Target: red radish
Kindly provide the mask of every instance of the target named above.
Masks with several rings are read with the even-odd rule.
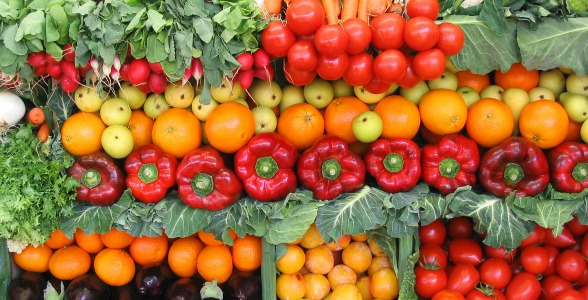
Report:
[[[58,79],[61,77],[62,73],[62,71],[60,67],[60,64],[49,64],[48,66],[47,64],[46,70],[47,74],[53,78],[54,79]]]
[[[62,73],[66,76],[70,77],[72,79],[77,79],[79,76],[79,70],[76,68],[74,63],[69,61],[64,61],[66,60],[62,61],[60,65]]]
[[[202,77],[204,73],[203,70],[203,66],[201,61],[197,58],[193,58],[191,63],[192,75],[196,81],[199,81]]]
[[[151,73],[149,76],[148,83],[150,90],[157,94],[161,94],[164,93],[167,85],[167,81],[165,77],[165,75],[157,73]]]
[[[254,66],[257,68],[262,68],[270,66],[271,59],[269,55],[266,51],[261,48],[260,48],[253,53],[254,62]]]
[[[251,69],[240,71],[236,76],[238,81],[243,89],[247,90],[251,85],[253,80],[255,77],[255,73],[254,69],[249,68]]]
[[[34,69],[34,72],[36,75],[43,76],[47,75],[47,68],[44,66],[40,66],[42,67],[38,67]]]
[[[120,78],[120,74],[118,70],[117,71],[113,65],[111,68],[110,76],[113,80],[118,81]]]
[[[182,86],[186,84],[190,79],[191,75],[192,77],[193,70],[190,66],[189,68],[186,68],[183,76],[181,82],[182,80]]]
[[[41,52],[34,52],[36,53],[32,53],[28,56],[27,61],[33,68],[37,68],[46,66],[47,62],[45,53]]]
[[[161,64],[159,63],[161,62],[151,62],[150,61],[149,66],[151,70],[152,71],[156,73],[161,74],[163,73],[163,69]]]
[[[121,66],[121,67],[119,71],[119,75],[121,80],[128,81],[129,81],[129,75],[130,63],[126,62]]]
[[[249,52],[245,52],[236,57],[236,59],[240,64],[241,65],[238,69],[242,71],[246,71],[252,68],[253,67],[254,59],[253,55]]]
[[[119,57],[117,56],[115,56],[113,62],[113,68],[118,71],[120,71],[121,66],[121,62]]]
[[[148,94],[152,92],[150,87],[149,84],[145,83],[143,84],[141,84],[137,86],[143,93]]]
[[[262,80],[269,81],[273,80],[274,76],[274,69],[270,64],[270,66],[263,68],[254,68],[254,76]]]
[[[90,61],[88,61],[85,66],[79,68],[80,72],[85,72],[91,69],[91,66]]]
[[[60,83],[63,90],[64,91],[67,93],[72,93],[78,88],[79,84],[73,79],[67,76],[63,76],[61,79],[61,83]]]
[[[139,85],[143,83],[146,83],[150,75],[151,71],[149,67],[149,64],[146,59],[137,59],[132,61],[130,65],[129,72],[129,81],[134,85]]]
[[[98,75],[99,73],[99,63],[96,57],[92,57],[89,61],[91,67],[94,72],[94,74]]]
[[[63,50],[64,60],[72,62],[76,61],[75,60],[75,53],[73,48],[71,44],[66,44],[63,48]]]
[[[59,64],[59,62],[55,60],[55,58],[51,55],[47,53],[45,53],[45,57],[48,64]]]
[[[111,70],[112,70],[112,66],[110,66],[103,62],[102,67],[103,76],[110,76]]]

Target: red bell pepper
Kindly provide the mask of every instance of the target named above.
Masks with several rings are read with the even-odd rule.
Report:
[[[190,207],[211,210],[220,210],[229,206],[238,200],[242,194],[243,188],[242,183],[233,171],[226,167],[224,161],[219,152],[210,147],[203,147],[194,150],[186,155],[179,164],[176,173],[176,180],[178,187],[179,198]]]
[[[77,194],[76,199],[80,202],[87,202],[94,205],[105,206],[111,205],[117,202],[124,191],[125,187],[124,177],[121,169],[116,164],[112,158],[103,152],[98,152],[88,155],[79,157],[67,171],[68,175],[73,177],[82,183],[77,189]]]
[[[293,144],[283,138],[278,134],[274,132],[268,132],[255,135],[246,146],[241,149],[235,154],[234,161],[235,172],[243,183],[244,188],[248,195],[257,200],[262,201],[272,201],[285,198],[288,194],[295,191],[297,187],[297,178],[294,169],[298,155],[298,150]]]
[[[156,203],[163,199],[169,188],[175,185],[175,175],[178,162],[173,155],[164,153],[159,147],[153,144],[148,144],[132,152],[126,158],[124,167],[127,174],[126,181],[126,186],[131,190],[134,197],[138,200],[145,203]]]
[[[524,138],[512,136],[508,138],[500,144],[490,149],[482,156],[479,174],[480,185],[495,196],[506,197],[515,191],[515,196],[534,196],[542,192],[547,186],[549,182],[549,167],[547,159],[545,155],[541,149]]]
[[[550,168],[550,176],[551,182],[555,190],[567,193],[578,193],[587,188],[588,188],[588,145],[584,143],[567,141],[550,150],[547,156]]]
[[[437,144],[429,144],[424,146],[422,152],[422,178],[424,182],[437,189],[444,195],[451,193],[461,186],[472,185],[476,184],[476,174],[479,164],[480,155],[477,144],[472,140],[460,134],[450,134],[442,137]]]
[[[313,192],[313,197],[318,200],[332,200],[344,192],[352,192],[362,187],[365,180],[366,170],[365,165],[360,156],[354,153],[348,148],[348,144],[340,137],[327,135],[318,140],[308,149],[303,152],[299,159],[297,169],[297,174],[301,184]]]
[[[370,144],[365,154],[364,159],[368,173],[375,178],[379,186],[385,191],[391,193],[406,191],[411,190],[419,181],[421,174],[421,151],[418,145],[413,141],[409,139],[399,138],[393,139],[380,139],[375,141]]]

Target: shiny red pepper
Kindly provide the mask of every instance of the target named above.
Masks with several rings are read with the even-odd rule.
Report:
[[[223,159],[219,153],[214,149],[210,147],[203,147],[194,150],[186,155],[179,164],[176,173],[176,180],[178,187],[179,198],[190,207],[211,210],[220,210],[229,206],[239,199],[243,190],[242,183],[233,171],[226,167]]]
[[[541,149],[524,138],[513,136],[508,138],[500,144],[490,149],[482,156],[479,174],[480,185],[495,196],[506,197],[515,191],[515,196],[534,196],[542,192],[547,186],[549,182],[549,167],[547,159],[545,155]]]
[[[568,141],[567,140],[549,151],[548,156],[547,155],[550,168],[550,180],[555,190],[567,193],[579,193],[588,187],[588,145],[584,143]]]
[[[461,186],[472,185],[476,184],[476,173],[478,169],[480,156],[477,144],[472,140],[460,134],[450,134],[442,137],[437,144],[429,144],[424,146],[422,152],[422,178],[424,182],[437,189],[444,195],[451,193]]]
[[[365,165],[361,157],[354,153],[348,148],[348,144],[340,137],[327,135],[318,140],[308,149],[303,152],[298,161],[297,174],[301,184],[313,192],[313,197],[318,200],[332,200],[344,192],[352,192],[362,187],[365,180],[366,170]]]
[[[290,193],[295,191],[297,187],[297,178],[294,169],[298,156],[298,150],[293,144],[283,138],[278,134],[274,132],[267,132],[255,135],[246,146],[241,149],[235,154],[234,161],[235,172],[243,183],[245,190],[250,197],[260,201],[271,201],[283,199]]]
[[[421,151],[418,145],[412,140],[403,138],[397,138],[393,139],[380,139],[375,141],[370,144],[364,158],[367,170],[367,172],[375,178],[379,186],[385,191],[391,193],[406,191],[410,190],[417,184],[420,179],[421,173]]]
[[[76,199],[80,202],[87,202],[95,205],[106,206],[111,205],[117,202],[124,191],[125,187],[124,177],[121,170],[110,156],[102,152],[98,152],[88,155],[79,157],[67,171],[68,175],[73,177],[82,183],[77,189],[77,194]]]
[[[132,152],[127,157],[125,161],[126,181],[126,186],[131,190],[134,197],[138,200],[145,203],[156,203],[163,199],[169,188],[175,185],[175,175],[178,162],[173,155],[164,153],[159,147],[153,144],[148,144]]]

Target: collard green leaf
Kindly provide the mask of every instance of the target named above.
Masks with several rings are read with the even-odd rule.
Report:
[[[480,20],[482,20],[498,35],[504,34],[507,30],[507,23],[503,6],[503,0],[484,0],[482,3],[482,8],[479,16]]]
[[[304,235],[310,226],[316,219],[319,207],[323,205],[323,203],[316,201],[304,204],[298,203],[292,205],[287,208],[282,219],[276,220],[268,220],[267,227],[267,234],[264,236],[270,244],[277,244],[291,242]]]
[[[579,222],[583,224],[587,224],[588,226],[588,197],[584,197],[581,201],[582,203],[578,209],[578,210],[573,214],[577,216]]]
[[[193,23],[193,27],[199,38],[205,43],[210,43],[213,38],[214,34],[212,20],[209,18],[194,18]]]
[[[220,210],[211,212],[208,220],[208,225],[202,230],[214,234],[217,240],[220,240],[229,245],[233,245],[233,241],[230,235],[229,229],[233,229],[237,234],[239,236],[243,236],[249,232],[248,226],[246,220],[247,216],[242,213],[240,205],[236,203],[227,208]]]
[[[207,224],[207,219],[210,214],[209,211],[192,208],[183,203],[179,198],[176,191],[168,194],[164,200],[162,200],[162,204],[166,208],[159,211],[167,236],[172,237],[186,237],[191,235],[204,228]]]
[[[554,235],[558,235],[562,232],[564,224],[572,219],[572,215],[583,203],[582,201],[574,200],[569,201],[565,200],[551,199],[540,199],[533,197],[510,197],[512,198],[507,198],[509,206],[520,219],[534,222],[546,228],[553,228]]]
[[[57,123],[60,125],[71,115],[75,103],[72,98],[59,87],[51,91],[47,101],[47,105],[51,111],[55,114]]]
[[[421,225],[425,225],[429,224],[435,220],[443,217],[446,215],[448,206],[448,200],[444,197],[439,194],[434,193],[430,193],[424,197],[419,199],[408,207],[410,213],[413,213],[417,215]],[[411,215],[406,213],[402,215],[405,216],[407,221],[414,220]]]
[[[388,236],[386,230],[383,226],[378,228],[374,229],[367,232],[368,240],[374,239],[379,247],[383,250],[390,260],[391,265],[397,275],[398,273],[398,239]]]
[[[406,267],[405,266],[405,271],[401,282],[400,283],[399,295],[398,300],[415,300],[420,299],[414,289],[416,281],[416,277],[414,272],[414,268],[419,258],[419,253],[418,251],[413,254],[409,256],[405,263]]]
[[[139,202],[140,201],[133,201],[127,210],[123,211],[115,222],[114,227],[126,231],[130,234],[137,237],[146,236],[158,236],[162,235],[163,224],[161,214],[158,210],[164,209],[164,205]]]
[[[387,221],[385,225],[387,230],[387,234],[391,237],[398,238],[405,236],[413,235],[417,233],[419,222],[418,214],[412,212],[408,209],[401,210],[388,210],[388,217]]]
[[[430,191],[429,187],[426,183],[422,182],[415,186],[411,191],[405,192],[391,193],[390,202],[390,207],[397,209],[401,209],[413,203],[419,199],[425,197]]]

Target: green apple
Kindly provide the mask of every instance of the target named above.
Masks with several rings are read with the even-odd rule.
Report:
[[[533,102],[539,100],[555,100],[555,96],[553,91],[549,88],[543,87],[538,86],[528,91],[530,101]]]
[[[355,96],[365,103],[368,104],[373,104],[377,103],[381,100],[387,95],[386,92],[382,93],[375,94],[370,92],[362,86],[354,86],[354,90]]]
[[[450,71],[454,73],[457,73],[459,70],[455,66],[451,60],[451,59],[448,55],[446,58],[445,65],[445,69]]]
[[[267,81],[256,78],[248,89],[250,94],[251,99],[259,106],[266,106],[270,108],[277,107],[281,101],[283,97],[282,89],[278,83],[274,81]]]
[[[266,132],[274,132],[277,127],[277,117],[275,113],[274,113],[272,109],[266,106],[258,106],[251,109],[255,120],[255,134]]]
[[[231,102],[234,102],[239,103],[243,105],[249,109],[249,105],[245,99],[243,98],[238,98],[235,100]]]
[[[581,130],[581,138],[584,143],[588,143],[588,122],[586,121],[582,123]]]
[[[331,83],[317,76],[313,81],[308,84],[304,86],[303,90],[305,101],[319,109],[327,107],[330,102],[334,99],[334,89]]]
[[[382,133],[383,127],[383,123],[381,118],[376,112],[370,111],[365,111],[356,116],[352,122],[352,130],[355,137],[361,142],[366,143],[370,143],[378,139]]]
[[[215,87],[211,86],[210,91],[212,98],[221,103],[229,102],[236,100],[240,96],[242,88],[239,82],[234,82],[229,78],[225,76],[222,80],[221,84]]]
[[[353,86],[352,86],[345,81],[346,80],[342,79],[342,78],[331,82],[332,85],[334,90],[334,98],[336,98],[346,96],[353,96],[354,94]]]
[[[143,106],[145,101],[146,101],[147,95],[141,91],[138,87],[132,85],[130,82],[124,81],[121,86],[117,93],[117,97],[123,99],[128,102],[131,109],[139,109]]]
[[[86,112],[98,112],[103,104],[108,95],[104,92],[99,94],[96,88],[92,88],[82,85],[78,87],[74,93],[74,101],[76,105],[81,111]]]
[[[555,68],[553,69],[540,72],[538,86],[550,89],[554,93],[555,97],[559,97],[560,94],[564,91],[566,82],[565,75],[559,69]]]
[[[127,101],[120,98],[111,98],[104,102],[100,109],[100,116],[102,120],[107,126],[116,125],[127,125],[131,117],[132,111]]]
[[[466,103],[466,104],[468,108],[473,104],[479,100],[481,99],[479,94],[478,93],[474,88],[466,86],[464,86],[457,89],[456,92],[460,94]]]
[[[303,87],[299,86],[291,85],[287,85],[282,88],[282,99],[279,104],[280,112],[282,112],[288,107],[294,104],[301,103],[305,102]]]
[[[449,89],[454,91],[457,90],[458,86],[458,81],[457,77],[455,73],[451,71],[446,69],[441,76],[435,79],[431,80],[430,79],[427,83],[430,90],[437,89]]]
[[[583,95],[576,94],[565,92],[560,95],[560,100],[570,119],[575,122],[584,122],[588,117],[588,97]]]
[[[398,89],[400,87],[396,84],[391,84],[387,91],[385,93],[386,95],[390,95],[394,94]]]
[[[207,104],[202,104],[200,101],[200,95],[196,95],[198,96],[195,96],[192,102],[192,110],[193,114],[201,121],[204,122],[215,108],[219,106],[219,104],[216,100],[212,99],[209,100],[211,101]]]
[[[480,98],[493,98],[498,100],[502,100],[504,89],[501,87],[497,85],[490,85],[486,87],[480,92]]]
[[[192,105],[193,100],[195,95],[195,91],[190,82],[185,83],[187,84],[181,85],[180,83],[168,84],[165,89],[164,96],[166,101],[171,107],[182,108],[186,108]]]
[[[156,119],[160,114],[171,108],[165,99],[164,95],[158,94],[150,94],[147,98],[143,107],[143,109],[147,116],[151,117],[152,119]]]
[[[134,145],[134,141],[133,136],[130,130],[127,126],[123,125],[111,125],[106,128],[103,132],[101,138],[101,142],[104,150],[107,154],[116,159],[121,159],[126,157],[130,154],[132,150]]]
[[[566,80],[566,91],[569,92],[586,96],[588,96],[588,75],[585,75],[581,76],[574,73],[568,76]]]
[[[428,92],[429,92],[429,88],[425,81],[421,81],[414,86],[410,88],[400,88],[400,95],[405,98],[414,103],[417,105],[420,103],[420,99]]]

